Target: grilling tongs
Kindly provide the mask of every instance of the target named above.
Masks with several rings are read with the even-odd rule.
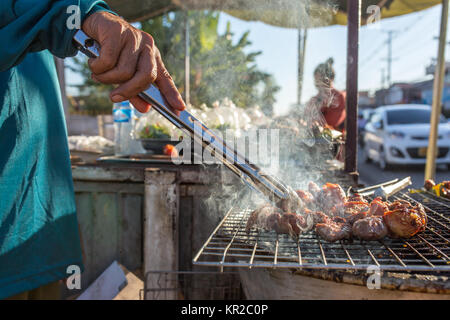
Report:
[[[174,113],[156,86],[151,85],[148,89],[140,93],[139,97],[152,105],[155,110],[177,127],[181,129],[185,129],[194,140],[202,144],[204,148],[208,148],[213,150],[213,154],[244,181],[248,185],[252,188],[260,192],[273,202],[279,206],[290,206],[290,209],[296,209],[299,202],[298,197],[291,187],[284,184],[274,176],[265,173],[259,168],[251,163],[242,155],[237,152],[234,148],[227,145],[224,141],[186,110],[180,112],[179,116]],[[99,56],[100,48],[99,44],[95,41],[87,36],[83,31],[79,30],[74,37],[74,42],[78,49],[90,58],[95,58]]]

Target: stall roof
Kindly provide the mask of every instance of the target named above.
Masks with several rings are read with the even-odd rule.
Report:
[[[139,21],[158,16],[167,12],[179,10],[215,10],[224,11],[238,18],[249,21],[260,21],[275,26],[288,28],[309,27],[316,27],[332,25],[347,25],[347,0],[314,0],[304,1],[282,0],[159,0],[108,0],[109,5],[118,13],[129,21]],[[406,14],[426,9],[441,3],[441,0],[362,0],[362,23],[364,24],[372,11],[368,10],[369,6],[376,5],[382,7],[381,18],[388,18]],[[309,15],[304,15],[307,10]]]

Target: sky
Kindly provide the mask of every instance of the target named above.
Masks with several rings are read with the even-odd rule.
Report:
[[[382,69],[387,74],[387,64],[386,59],[388,54],[387,39],[387,31],[393,31],[393,45],[392,82],[408,82],[421,80],[426,78],[425,69],[437,55],[438,47],[438,41],[434,38],[439,35],[441,4],[429,9],[399,17],[384,19],[369,27],[363,26],[360,31],[359,72],[359,91],[366,90],[373,92],[381,87],[382,81]],[[257,64],[260,69],[273,75],[281,90],[276,94],[275,113],[280,115],[287,113],[291,105],[297,102],[297,91],[298,30],[294,29],[279,28],[258,22],[250,22],[239,20],[222,12],[219,22],[219,33],[225,33],[227,22],[231,21],[231,29],[237,41],[244,32],[250,31],[249,39],[252,43],[247,50],[252,51],[262,51],[261,55],[257,57]],[[313,71],[317,65],[333,57],[336,74],[336,87],[341,90],[345,90],[346,72],[347,28],[343,26],[331,26],[308,30],[302,98],[304,103],[316,93],[313,82]],[[79,77],[68,70],[66,74],[68,85],[81,81]],[[446,58],[450,56],[449,50],[446,50]]]

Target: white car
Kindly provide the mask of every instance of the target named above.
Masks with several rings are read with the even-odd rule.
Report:
[[[385,169],[392,164],[425,164],[430,128],[431,107],[427,105],[414,105],[395,105],[378,107],[365,127],[364,140],[364,149],[363,156],[367,162],[374,161],[378,163],[381,169]],[[436,164],[446,164],[450,168],[450,125],[445,117],[441,116],[438,132],[438,141],[437,139],[438,152],[436,160]]]

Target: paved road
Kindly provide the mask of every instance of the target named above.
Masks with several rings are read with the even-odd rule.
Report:
[[[380,183],[397,178],[401,179],[410,176],[413,183],[412,187],[419,188],[423,186],[425,166],[408,166],[394,167],[393,169],[382,171],[384,170],[379,169],[378,165],[373,163],[363,163],[361,152],[359,152],[358,159],[358,169],[360,176],[360,182],[369,185]],[[436,181],[440,182],[444,180],[450,180],[450,172],[444,167],[442,167],[437,169]]]

